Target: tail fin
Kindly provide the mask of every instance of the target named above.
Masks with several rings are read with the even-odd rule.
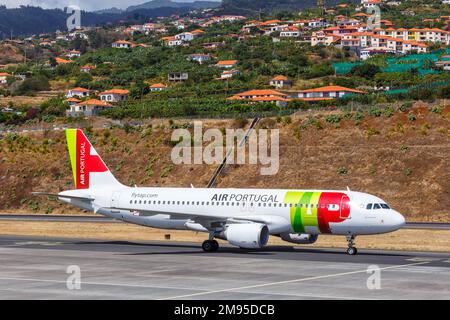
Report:
[[[112,174],[85,135],[81,129],[66,129],[66,136],[70,157],[72,170],[76,189],[84,189],[106,187],[117,187],[122,186]]]

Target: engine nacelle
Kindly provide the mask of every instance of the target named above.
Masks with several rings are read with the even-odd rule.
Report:
[[[298,244],[312,244],[316,242],[318,238],[318,235],[305,234],[301,234],[283,233],[284,234],[280,234],[281,239],[288,242]]]
[[[245,223],[241,224],[233,224],[227,225],[225,230],[223,231],[222,236],[225,239],[231,244],[238,247],[243,248],[250,249],[261,248],[267,244],[269,237],[269,230],[267,226],[263,224],[253,223]]]

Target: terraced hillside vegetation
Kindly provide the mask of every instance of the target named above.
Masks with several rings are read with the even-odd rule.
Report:
[[[406,105],[384,108],[374,107],[365,112],[325,111],[303,111],[289,117],[262,119],[257,128],[280,128],[280,170],[275,176],[261,176],[258,165],[229,165],[217,183],[219,187],[338,189],[349,188],[378,195],[411,220],[422,221],[450,221],[450,105],[444,106],[417,103],[413,106]],[[33,191],[57,192],[74,187],[63,131],[43,131],[33,133],[3,134],[0,143],[0,212],[25,212],[69,214],[81,212],[50,199],[33,197],[29,194]],[[87,129],[88,133],[98,151],[120,181],[128,185],[189,187],[191,183],[198,187],[206,186],[216,166],[208,165],[173,165],[170,156],[174,143],[170,141],[173,129],[182,127],[192,130],[192,120],[150,120],[142,126],[105,129]],[[217,128],[246,127],[250,122],[242,120],[203,120],[204,129]]]

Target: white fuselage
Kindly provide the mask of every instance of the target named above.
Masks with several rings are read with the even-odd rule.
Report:
[[[64,191],[61,195],[90,197],[96,199],[90,203],[72,199],[60,198],[60,200],[78,207],[131,223],[151,227],[166,229],[182,229],[209,232],[205,225],[219,221],[237,221],[244,220],[257,221],[267,225],[271,234],[292,233],[350,235],[380,234],[397,230],[406,223],[403,216],[387,206],[383,200],[369,194],[351,191],[333,190],[291,190],[269,189],[218,189],[174,188],[138,188],[124,187],[117,189],[89,189]]]

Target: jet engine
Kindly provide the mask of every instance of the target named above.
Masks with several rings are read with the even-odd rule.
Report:
[[[220,237],[228,241],[231,245],[237,246],[241,248],[252,249],[261,248],[267,244],[269,237],[269,230],[267,226],[263,224],[253,223],[245,223],[241,224],[230,224],[226,226]]]
[[[283,233],[284,234],[280,234],[281,239],[288,242],[298,244],[312,244],[316,242],[318,238],[318,235],[305,234],[301,234]]]

